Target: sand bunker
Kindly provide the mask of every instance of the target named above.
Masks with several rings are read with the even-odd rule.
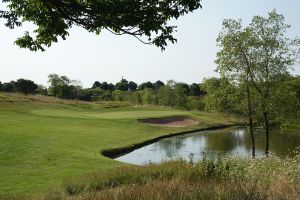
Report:
[[[157,126],[172,127],[184,127],[191,126],[199,124],[199,122],[189,118],[185,117],[170,117],[166,118],[157,118],[145,119],[141,119],[138,121],[145,123]]]

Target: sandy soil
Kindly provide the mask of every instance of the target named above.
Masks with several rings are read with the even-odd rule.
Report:
[[[199,122],[189,118],[185,117],[170,117],[166,118],[158,118],[148,119],[144,119],[138,120],[141,122],[157,126],[172,127],[184,127],[191,126],[199,124]]]

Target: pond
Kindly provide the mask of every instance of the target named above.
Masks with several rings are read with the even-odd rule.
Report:
[[[251,153],[251,145],[250,136],[246,128],[230,128],[230,129],[202,131],[173,137],[161,140],[152,144],[144,146],[125,155],[116,158],[116,160],[128,163],[140,165],[152,163],[158,163],[169,160],[184,159],[189,161],[192,157],[193,161],[200,161],[203,157],[203,151],[208,158],[212,158],[224,154],[237,155],[250,157]],[[292,156],[296,153],[294,151],[300,144],[300,132],[282,131],[278,129],[272,129],[270,133],[270,150],[272,155],[279,156]],[[260,156],[264,155],[265,136],[263,129],[255,129],[256,155]]]

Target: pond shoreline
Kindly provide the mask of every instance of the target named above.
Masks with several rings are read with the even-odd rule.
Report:
[[[237,124],[231,124],[229,125],[225,125],[213,126],[205,128],[200,128],[191,130],[183,131],[175,133],[171,133],[164,135],[151,139],[141,142],[125,147],[116,148],[112,149],[102,150],[100,153],[104,156],[109,158],[114,159],[129,153],[137,149],[141,148],[145,146],[159,141],[163,139],[170,138],[176,136],[183,135],[196,132],[212,130],[217,130],[231,127],[238,126]]]

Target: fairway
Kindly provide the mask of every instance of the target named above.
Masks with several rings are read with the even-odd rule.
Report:
[[[88,174],[94,172],[110,169],[124,164],[105,157],[100,154],[102,150],[128,146],[166,134],[189,130],[209,127],[213,125],[227,124],[231,123],[231,120],[214,114],[210,114],[202,112],[187,112],[166,108],[151,106],[144,106],[138,107],[131,105],[113,108],[107,108],[107,104],[88,104],[77,102],[76,104],[72,101],[61,102],[49,101],[42,101],[28,97],[16,100],[1,93],[0,111],[0,194],[11,193],[20,193],[29,191],[33,193],[42,191],[49,188],[58,187],[67,177],[75,177]],[[200,122],[198,125],[184,128],[157,127],[138,122],[137,119],[141,118],[166,117],[167,116],[188,116]]]

